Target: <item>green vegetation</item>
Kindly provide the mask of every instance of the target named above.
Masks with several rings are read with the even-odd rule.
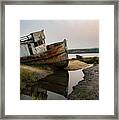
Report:
[[[20,89],[22,89],[26,87],[26,84],[30,83],[28,84],[32,85],[37,81],[40,79],[45,77],[51,74],[53,74],[53,71],[44,69],[42,68],[33,67],[29,66],[21,65],[20,68]]]

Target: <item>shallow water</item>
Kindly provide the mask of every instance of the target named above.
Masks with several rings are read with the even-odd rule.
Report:
[[[32,85],[29,84],[24,87],[24,89],[22,89],[21,94],[22,94],[32,97],[32,99],[37,100],[66,100],[68,96],[73,90],[73,86],[76,86],[77,85],[79,81],[83,80],[84,75],[82,71],[82,69],[77,70],[73,71],[63,70],[65,69],[59,69],[61,70],[56,70],[53,74],[49,75],[46,77],[34,83],[36,84]],[[97,56],[98,58],[99,54],[95,53],[93,54],[81,54],[81,56],[86,57]],[[71,58],[76,58],[76,54],[69,54],[68,57]]]
[[[69,72],[69,77],[68,90],[68,94],[70,94],[73,90],[73,86],[76,86],[77,85],[79,81],[83,80],[84,75],[81,69],[80,70],[70,71]]]
[[[69,77],[67,89],[67,97],[73,90],[73,86],[77,85],[79,81],[83,80],[83,78],[84,74],[83,74],[82,70],[77,70],[73,71],[68,71]],[[50,100],[65,100],[68,98],[64,96],[56,93],[54,93],[50,91],[47,92],[48,96],[47,99]]]
[[[83,75],[84,77],[82,70],[69,71],[65,70],[61,69],[63,70],[59,70],[55,72],[53,73],[55,74],[50,75],[47,77],[42,79],[35,83],[35,85],[29,86],[31,85],[27,85],[22,91],[22,94],[29,95],[27,96],[32,96],[33,99],[46,100],[46,99],[49,100],[66,100],[68,96],[72,91],[73,90],[73,86],[77,85],[79,81],[83,80]]]

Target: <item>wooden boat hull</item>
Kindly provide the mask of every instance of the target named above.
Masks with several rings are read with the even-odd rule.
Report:
[[[32,65],[39,65],[44,64],[51,65],[59,67],[66,67],[68,64],[68,56],[66,44],[66,43],[65,39],[63,42],[60,42],[52,44],[47,46],[47,50],[46,52],[33,55],[29,56],[22,57],[20,58],[20,62],[21,64]]]

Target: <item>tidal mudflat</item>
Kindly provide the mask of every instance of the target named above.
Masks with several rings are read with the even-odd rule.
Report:
[[[99,99],[99,68],[98,64],[94,65],[92,64],[88,64],[77,59],[70,59],[69,62],[68,66],[64,69],[60,69],[60,70],[55,69],[55,70],[47,66],[45,67],[32,67],[21,65],[20,71],[21,71],[20,77],[21,75],[20,84],[20,90],[21,100],[94,100],[92,99],[96,100]]]

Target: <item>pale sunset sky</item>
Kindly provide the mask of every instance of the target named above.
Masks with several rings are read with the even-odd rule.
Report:
[[[46,38],[46,44],[50,44],[56,42],[62,41],[63,39],[67,39],[68,49],[73,49],[78,48],[76,49],[87,48],[99,48],[99,21],[97,20],[21,20],[20,23],[20,36],[28,35],[29,34],[36,31],[40,31],[40,30],[44,29],[44,31]]]

